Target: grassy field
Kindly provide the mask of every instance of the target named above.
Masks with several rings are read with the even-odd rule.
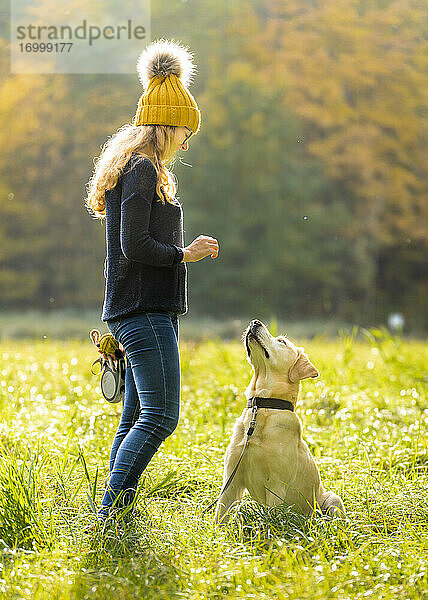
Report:
[[[339,340],[290,338],[304,347],[321,374],[320,379],[303,381],[298,410],[306,440],[317,461],[325,487],[342,495],[349,518],[328,523],[318,516],[308,520],[284,507],[268,510],[245,497],[228,527],[217,527],[212,523],[213,512],[200,513],[220,491],[223,455],[235,420],[245,405],[243,392],[251,376],[241,344],[209,340],[199,342],[181,341],[182,403],[179,427],[160,448],[142,478],[138,499],[138,514],[134,522],[111,522],[101,535],[84,532],[93,519],[93,506],[99,504],[107,474],[109,449],[118,421],[120,406],[111,406],[100,397],[99,378],[90,374],[90,365],[97,356],[89,341],[9,340],[2,342],[0,376],[0,408],[2,414],[0,436],[0,594],[7,599],[200,599],[235,598],[313,600],[331,598],[421,599],[427,592],[427,524],[428,520],[426,430],[428,414],[426,400],[428,348],[422,341],[406,341],[375,329],[362,338],[343,333]]]
[[[22,340],[30,337],[35,340],[50,341],[74,338],[80,340],[87,339],[89,330],[95,327],[104,331],[107,327],[101,320],[101,310],[88,309],[84,310],[71,307],[67,309],[57,309],[49,311],[33,310],[0,312],[0,340],[5,343],[12,339]],[[255,315],[243,315],[239,318],[229,318],[217,319],[207,316],[199,317],[189,313],[180,317],[180,341],[203,341],[214,338],[219,338],[225,341],[231,341],[238,340],[242,332]],[[318,318],[309,318],[282,320],[273,315],[269,316],[256,315],[266,323],[271,322],[278,323],[278,328],[292,337],[294,335],[311,339],[315,336],[322,336],[327,339],[336,338],[339,329],[352,331],[352,324],[338,320],[335,316],[328,319]],[[424,336],[424,329],[419,327],[415,336],[412,331],[405,331],[405,333],[419,339]]]

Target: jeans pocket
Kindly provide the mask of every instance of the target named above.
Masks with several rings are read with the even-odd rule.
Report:
[[[121,324],[122,318],[117,318],[119,319],[113,319],[106,322],[107,324],[107,326],[114,338],[115,336],[116,338],[116,333],[119,326]]]

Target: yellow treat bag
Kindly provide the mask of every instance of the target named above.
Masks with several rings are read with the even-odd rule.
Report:
[[[99,353],[100,352],[107,355],[115,355],[115,351],[119,348],[119,344],[117,340],[113,336],[111,333],[106,333],[101,335],[99,331],[95,329],[90,331],[90,338],[93,342],[99,349]]]
[[[119,344],[117,340],[113,337],[111,333],[104,333],[99,339],[99,347],[102,352],[106,354],[114,354],[115,350],[119,348]]]

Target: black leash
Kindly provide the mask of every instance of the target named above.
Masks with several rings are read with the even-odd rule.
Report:
[[[236,465],[222,489],[218,498],[211,503],[200,513],[203,514],[214,506],[218,500],[228,488],[238,468],[248,444],[250,438],[254,431],[256,424],[256,419],[258,408],[267,408],[293,411],[293,403],[287,400],[277,398],[253,397],[247,401],[247,408],[252,408],[252,417],[246,435],[247,435],[246,442]]]

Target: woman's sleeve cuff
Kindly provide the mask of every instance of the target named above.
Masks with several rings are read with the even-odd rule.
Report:
[[[183,260],[184,254],[183,250],[179,247],[178,246],[174,246],[176,250],[176,255],[173,261],[173,265],[180,263]]]

